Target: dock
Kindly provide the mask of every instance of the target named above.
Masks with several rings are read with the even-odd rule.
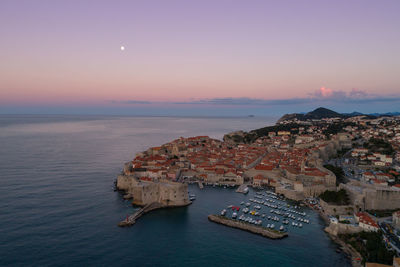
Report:
[[[266,237],[272,239],[280,239],[284,238],[288,236],[288,233],[266,228],[261,226],[257,226],[231,219],[223,216],[215,215],[208,215],[208,220],[216,223],[224,225],[230,227],[240,229],[246,231]]]
[[[148,204],[141,208],[133,214],[129,216],[124,220],[119,223],[118,226],[122,227],[131,226],[136,223],[136,220],[140,218],[143,215],[151,211],[162,207],[163,206],[159,203],[154,202],[149,204]]]

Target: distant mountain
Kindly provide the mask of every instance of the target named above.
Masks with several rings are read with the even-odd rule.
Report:
[[[326,118],[340,118],[347,117],[344,115],[328,109],[326,108],[320,107],[310,112],[304,114],[298,113],[286,114],[280,118],[277,122],[278,123],[285,120],[291,120],[295,119],[302,120],[319,119]]]
[[[360,116],[365,115],[363,113],[357,112],[355,111],[351,113],[341,113],[344,115],[349,117]]]
[[[328,118],[332,118],[343,117],[345,116],[341,114],[323,107],[320,107],[316,109],[315,110],[305,114],[305,117],[308,119],[315,119]]]
[[[290,120],[297,119],[302,121],[307,120],[313,119],[334,118],[345,118],[359,116],[365,116],[368,118],[372,119],[385,116],[385,117],[389,116],[399,116],[400,112],[377,113],[365,114],[358,112],[355,111],[351,113],[338,113],[329,109],[321,107],[318,108],[308,113],[298,113],[286,114],[280,118],[277,122],[278,123],[285,120]]]
[[[400,112],[389,112],[387,113],[374,113],[368,114],[368,115],[380,117],[381,116],[399,116],[400,114]]]

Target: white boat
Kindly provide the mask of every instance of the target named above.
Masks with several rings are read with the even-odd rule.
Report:
[[[283,225],[281,225],[279,229],[281,231],[285,230],[284,229]]]
[[[243,193],[246,194],[249,192],[249,188],[247,187],[246,186],[243,190]]]
[[[237,213],[235,211],[232,215],[232,219],[236,219],[237,217]]]
[[[221,211],[221,215],[224,216],[225,216],[227,211],[228,210],[224,209]]]
[[[242,205],[244,204],[244,201],[243,201],[239,204]]]
[[[275,225],[273,224],[271,224],[271,229],[275,228]]]

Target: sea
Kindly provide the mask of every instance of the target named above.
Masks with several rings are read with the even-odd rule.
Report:
[[[122,198],[122,193],[114,191],[113,185],[125,162],[133,159],[135,154],[152,146],[157,146],[181,137],[204,135],[219,139],[226,133],[238,130],[250,130],[274,124],[277,118],[271,117],[143,117],[36,115],[0,115],[0,266],[281,266],[351,266],[348,257],[335,251],[337,247],[323,231],[324,223],[313,210],[303,208],[311,222],[301,228],[288,227],[289,237],[281,240],[272,240],[250,233],[209,222],[206,216],[218,213],[229,205],[237,205],[253,197],[255,192],[251,189],[248,195],[236,193],[235,189],[207,186],[201,190],[195,185],[189,185],[189,192],[197,196],[192,205],[180,208],[158,210],[145,215],[132,227],[120,228],[116,224],[138,209]]]

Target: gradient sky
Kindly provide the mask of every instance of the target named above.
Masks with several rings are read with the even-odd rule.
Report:
[[[115,1],[42,1],[0,0],[0,113],[88,113],[169,115],[182,113],[195,114],[245,115],[250,114],[265,115],[304,111],[321,105],[343,112],[377,112],[400,111],[400,0],[358,0],[313,1],[293,0],[272,1],[196,0],[175,1],[171,0]]]

